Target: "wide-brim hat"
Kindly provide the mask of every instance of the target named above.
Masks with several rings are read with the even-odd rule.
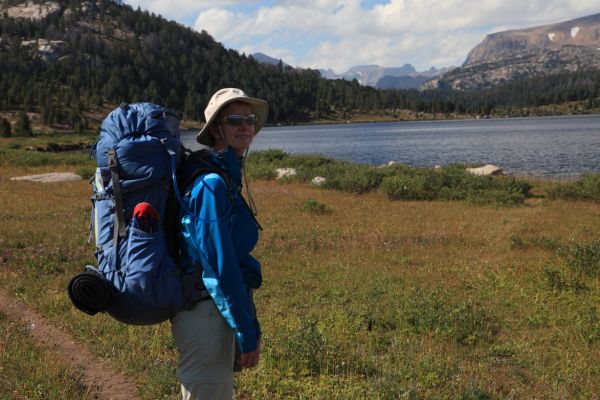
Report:
[[[197,141],[202,144],[209,146],[213,146],[214,142],[209,129],[222,108],[228,104],[236,101],[249,104],[252,108],[253,112],[256,116],[255,130],[254,135],[256,135],[264,125],[266,121],[268,112],[268,105],[266,101],[259,99],[250,97],[242,90],[235,88],[224,88],[213,94],[204,112],[206,122],[204,126],[197,135]]]

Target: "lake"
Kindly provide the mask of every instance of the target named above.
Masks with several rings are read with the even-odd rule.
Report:
[[[505,172],[511,175],[562,179],[576,178],[587,172],[600,172],[600,115],[437,121],[386,122],[369,123],[264,127],[256,137],[251,150],[280,149],[291,154],[318,154],[341,160],[377,165],[392,161],[413,166],[423,166],[446,165],[455,163],[484,164],[493,164],[503,168]],[[184,143],[189,147],[195,147],[195,132],[184,132]]]

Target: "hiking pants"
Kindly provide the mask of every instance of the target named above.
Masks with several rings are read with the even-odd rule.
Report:
[[[211,298],[197,303],[192,310],[179,312],[171,321],[174,340],[179,351],[178,378],[180,382],[183,400],[231,400],[233,393],[233,367],[235,351],[235,339],[233,331],[226,322],[216,307]]]

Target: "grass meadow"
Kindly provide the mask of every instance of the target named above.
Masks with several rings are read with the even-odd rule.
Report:
[[[594,176],[570,184],[496,177],[474,183],[451,168],[438,179],[428,171],[399,169],[402,175],[352,168],[354,182],[329,161],[309,157],[301,161],[273,152],[256,156],[257,163],[247,166],[263,230],[255,255],[263,262],[264,284],[255,296],[263,330],[262,354],[259,367],[236,375],[236,399],[598,399],[600,390],[600,210]],[[91,190],[87,181],[46,184],[9,180],[11,176],[58,171],[90,173],[94,167],[82,151],[59,156],[22,151],[12,140],[0,143],[0,286],[8,294],[22,300],[74,336],[77,341],[138,382],[142,399],[178,399],[179,391],[175,376],[176,354],[168,323],[149,327],[125,326],[104,315],[87,316],[71,306],[66,290],[67,283],[85,264],[94,262],[92,245],[87,245]],[[0,314],[0,398],[47,399],[86,398],[77,369],[53,359],[29,341],[26,331]],[[327,169],[305,171],[297,178],[274,182],[268,168],[279,162]],[[312,173],[339,172],[324,189],[306,183]],[[46,156],[43,162],[26,161]]]

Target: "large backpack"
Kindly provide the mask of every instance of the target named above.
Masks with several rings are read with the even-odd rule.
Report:
[[[102,123],[99,138],[92,151],[97,161],[96,175],[92,182],[92,225],[95,239],[98,267],[90,266],[71,280],[68,291],[73,304],[79,309],[91,315],[104,311],[121,322],[137,325],[156,324],[171,318],[176,312],[190,307],[197,301],[208,296],[206,290],[198,286],[202,270],[201,265],[183,272],[177,264],[175,254],[170,254],[165,232],[169,231],[166,222],[173,221],[179,211],[175,198],[180,198],[177,186],[176,170],[185,151],[180,140],[179,122],[173,111],[151,103],[138,103],[121,106],[111,112]],[[133,210],[139,203],[149,203],[160,215],[160,230],[149,234],[132,224]],[[186,162],[186,170],[194,170],[193,161]],[[206,164],[205,157],[192,158]]]

